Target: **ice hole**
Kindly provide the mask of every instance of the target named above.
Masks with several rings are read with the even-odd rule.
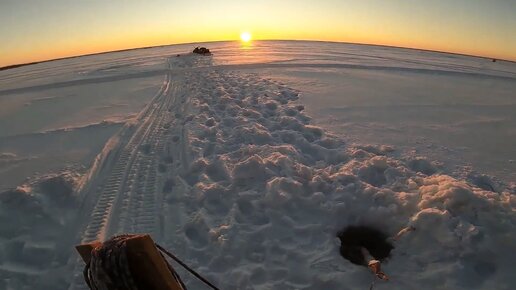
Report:
[[[388,236],[380,230],[367,226],[348,226],[337,234],[337,237],[341,240],[340,253],[341,255],[352,263],[359,265],[367,265],[366,252],[362,249],[366,249],[374,259],[381,261],[389,257],[390,253],[393,248],[392,244],[388,242]]]

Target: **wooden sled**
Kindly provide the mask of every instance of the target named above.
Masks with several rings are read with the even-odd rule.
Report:
[[[126,240],[126,251],[130,262],[129,266],[132,276],[138,281],[143,281],[142,285],[147,285],[146,290],[184,290],[180,284],[175,278],[169,269],[167,263],[156,247],[154,242],[148,234],[142,235],[135,235]],[[85,264],[89,264],[92,250],[102,245],[102,242],[91,242],[93,243],[82,244],[75,247]]]

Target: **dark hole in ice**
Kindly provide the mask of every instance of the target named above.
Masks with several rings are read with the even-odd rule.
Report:
[[[352,263],[359,265],[368,265],[362,249],[363,248],[367,249],[371,256],[380,261],[388,258],[393,247],[387,240],[388,236],[379,230],[366,226],[349,226],[338,233],[337,236],[341,241],[340,252],[341,255]]]

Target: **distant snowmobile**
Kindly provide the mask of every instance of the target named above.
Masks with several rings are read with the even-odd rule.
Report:
[[[211,55],[211,54],[210,50],[204,47],[196,47],[193,51],[193,53],[204,55]]]

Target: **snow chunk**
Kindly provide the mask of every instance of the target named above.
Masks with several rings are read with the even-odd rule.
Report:
[[[263,144],[267,144],[272,141],[272,137],[268,130],[260,124],[256,123],[248,126],[242,126],[235,128],[235,137],[236,137],[244,143],[259,144],[259,145]]]
[[[419,190],[421,194],[421,201],[418,206],[422,209],[429,208],[431,207],[450,211],[456,214],[474,215],[478,209],[487,207],[490,200],[499,199],[499,197],[494,194],[488,194],[488,192],[482,191],[476,191],[465,183],[456,180],[451,177],[443,175],[439,175],[431,178],[426,178],[423,185]]]
[[[263,159],[257,155],[253,155],[245,160],[236,164],[232,171],[232,175],[235,181],[239,183],[254,182],[264,179],[266,175],[265,165]]]
[[[270,180],[267,184],[267,190],[265,200],[269,206],[276,207],[285,205],[288,202],[296,195],[302,195],[303,193],[302,184],[290,178],[281,177],[277,177]]]
[[[408,164],[409,168],[417,172],[420,172],[426,175],[431,175],[437,172],[437,170],[433,164],[425,158],[421,157],[417,157],[410,160],[409,160]]]

